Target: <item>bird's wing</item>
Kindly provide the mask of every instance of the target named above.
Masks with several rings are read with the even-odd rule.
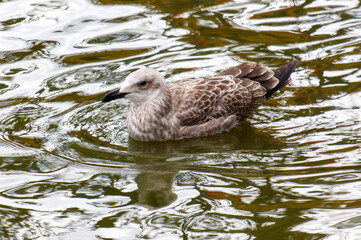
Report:
[[[195,79],[175,82],[170,85],[174,106],[174,113],[180,121],[182,126],[200,124],[219,117],[225,117],[236,114],[239,119],[248,113],[248,109],[254,99],[255,90],[259,88],[262,92],[257,94],[262,97],[263,103],[265,91],[263,87],[258,83],[253,82],[247,79],[241,79],[230,76],[218,76],[218,77]]]
[[[216,118],[223,117],[227,117],[231,115],[236,115],[238,120],[242,120],[249,116],[256,109],[271,95],[276,91],[290,82],[289,76],[299,61],[296,60],[280,68],[273,71],[262,65],[249,62],[245,62],[235,67],[231,67],[223,71],[216,77],[191,79],[181,80],[170,84],[169,87],[172,94],[173,108],[174,114],[180,121],[182,126],[200,124]],[[278,76],[280,72],[286,72],[285,77],[279,80]]]
[[[170,90],[172,95],[173,107],[174,113],[180,121],[182,126],[191,125],[202,123],[213,110],[215,106],[215,104],[219,99],[223,93],[217,86],[224,77],[220,77],[216,78],[208,78],[188,79],[175,82],[169,85]],[[231,86],[225,86],[227,89]]]
[[[238,78],[246,78],[258,82],[265,88],[267,92],[265,96],[267,100],[269,97],[280,89],[289,84],[291,81],[290,75],[295,69],[299,63],[298,59],[288,63],[274,70],[269,69],[263,65],[257,64],[250,62],[244,62],[235,67],[229,68],[223,71],[219,74],[220,76],[227,75],[231,75]]]
[[[261,86],[265,88],[267,92],[274,88],[279,82],[279,80],[275,77],[274,76],[274,71],[273,71],[266,67],[260,64],[256,64],[251,62],[243,62],[237,66],[229,68],[220,72],[218,76],[223,76],[230,75],[237,78],[244,78],[249,79],[253,81],[258,82],[262,85]]]

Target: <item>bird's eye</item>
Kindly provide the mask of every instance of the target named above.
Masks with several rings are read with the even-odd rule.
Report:
[[[148,83],[145,81],[143,81],[139,83],[140,86],[144,86]]]

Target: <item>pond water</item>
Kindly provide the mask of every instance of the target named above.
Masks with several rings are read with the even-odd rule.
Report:
[[[0,7],[0,239],[333,239],[359,239],[361,215],[361,4],[359,0],[325,0],[180,0],[136,1],[114,0],[2,0]],[[160,143],[142,143],[129,138],[125,120],[130,103],[124,100],[101,104],[104,93],[117,87],[127,74],[143,66],[157,68],[169,82],[186,77],[211,76],[223,69],[245,61],[261,63],[274,68],[298,58],[301,62],[291,84],[271,99],[248,119],[231,132],[208,137]]]

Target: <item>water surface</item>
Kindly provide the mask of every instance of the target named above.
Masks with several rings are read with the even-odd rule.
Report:
[[[319,0],[270,1],[266,0],[181,1],[51,0],[8,0],[0,3],[0,239],[333,239],[358,239],[361,231],[361,113],[361,2],[354,0],[333,1]],[[210,76],[242,61],[253,61],[275,68],[293,59],[302,60],[298,71],[293,74],[293,82],[270,100],[248,119],[231,132],[208,137],[161,143],[142,143],[129,138],[125,121],[129,102],[121,100],[105,104],[100,102],[106,92],[117,87],[127,74],[143,66],[156,68],[171,82],[185,77]]]

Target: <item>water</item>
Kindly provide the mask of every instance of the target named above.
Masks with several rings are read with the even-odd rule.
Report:
[[[317,0],[293,1],[277,0],[169,1],[51,0],[9,0],[0,3],[0,239],[326,239],[359,239],[361,214],[361,102],[361,2],[354,0],[335,1]],[[156,68],[171,81],[186,77],[216,74],[220,70],[246,60],[277,67],[292,59],[301,59],[299,71],[294,73],[291,85],[271,99],[245,122],[232,132],[209,137],[161,143],[144,143],[129,139],[125,121],[129,102],[121,100],[105,104],[100,102],[106,92],[117,87],[127,74],[142,66]]]

